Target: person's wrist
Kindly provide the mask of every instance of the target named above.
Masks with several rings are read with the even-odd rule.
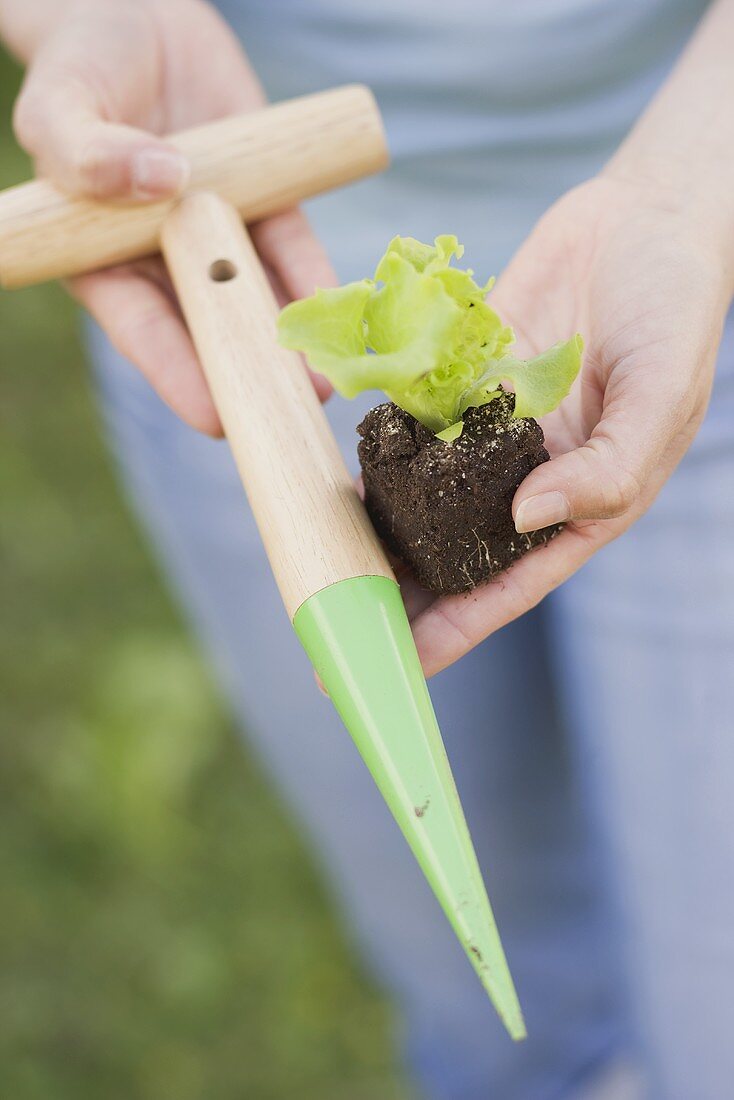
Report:
[[[728,305],[734,295],[734,159],[731,170],[731,183],[721,172],[708,171],[693,158],[686,159],[681,153],[664,156],[642,152],[636,148],[628,150],[623,146],[599,173],[603,178],[630,189],[649,207],[659,209],[680,222],[680,233],[696,240],[701,250],[709,255],[721,275],[722,291]]]

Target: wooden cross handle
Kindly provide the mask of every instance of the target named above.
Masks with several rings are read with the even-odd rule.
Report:
[[[290,618],[308,597],[338,581],[365,575],[393,577],[392,571],[360,501],[299,355],[276,344],[277,303],[253,246],[236,210],[211,192],[187,195],[166,218],[161,237],[163,253],[193,338]]]
[[[367,87],[348,86],[210,124],[169,139],[192,161],[192,180],[184,197],[154,204],[123,205],[68,198],[43,179],[0,194],[0,283],[11,288],[98,269],[162,250],[290,616],[312,595],[338,581],[366,575],[392,577],[390,567],[362,506],[299,355],[278,346],[276,335],[277,304],[242,221],[273,214],[307,197],[384,168],[388,157],[378,108]]]
[[[191,191],[208,190],[220,194],[247,221],[257,220],[316,194],[385,168],[388,157],[379,111],[368,88],[356,84],[296,99],[244,115],[228,118],[172,136],[169,141],[187,155],[192,165]],[[0,285],[11,288],[79,274],[158,252],[162,225],[176,200],[144,205],[125,205],[70,198],[43,179],[0,192]]]

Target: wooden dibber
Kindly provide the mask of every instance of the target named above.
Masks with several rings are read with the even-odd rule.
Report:
[[[376,575],[392,578],[393,574],[363,508],[299,355],[278,345],[276,335],[277,303],[250,239],[233,208],[212,192],[186,196],[164,222],[161,240],[163,253],[192,335],[290,618],[307,598],[331,584],[352,577]]]
[[[192,159],[192,185],[181,199],[145,207],[101,204],[67,198],[44,180],[0,193],[0,282],[9,288],[61,277],[162,251],[202,364],[288,612],[295,629],[480,978],[513,1038],[523,1038],[524,1024],[395,578],[356,492],[299,355],[278,346],[276,335],[277,303],[242,220],[260,218],[314,194],[386,166],[387,156],[379,114],[367,88],[348,87],[265,109],[259,113],[212,124],[173,139]]]

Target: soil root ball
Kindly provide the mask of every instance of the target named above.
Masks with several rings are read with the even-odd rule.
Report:
[[[548,460],[542,429],[534,419],[513,419],[514,395],[507,392],[481,408],[466,411],[463,434],[452,443],[444,443],[411,416],[392,403],[381,404],[370,411],[359,426],[359,456],[363,473],[366,505],[373,524],[389,549],[411,568],[421,585],[436,593],[457,593],[467,591],[501,572],[528,551],[548,541],[561,530],[561,524],[528,534],[517,534],[510,509],[516,489],[533,468]]]

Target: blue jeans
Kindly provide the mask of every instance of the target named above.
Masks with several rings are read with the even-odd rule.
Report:
[[[92,343],[110,434],[131,499],[205,645],[249,741],[308,833],[339,903],[376,978],[392,992],[402,1018],[408,1059],[426,1096],[440,1100],[561,1100],[620,1053],[632,1053],[644,1068],[652,1100],[726,1100],[734,1080],[734,1044],[730,1038],[734,976],[734,356],[723,362],[708,420],[691,450],[646,517],[537,609],[490,639],[432,682],[432,695],[526,1015],[530,1038],[518,1046],[509,1042],[330,703],[319,694],[280,602],[226,445],[202,438],[176,420],[135,372],[94,332]],[[350,453],[362,406],[334,401],[330,413],[337,436]]]

